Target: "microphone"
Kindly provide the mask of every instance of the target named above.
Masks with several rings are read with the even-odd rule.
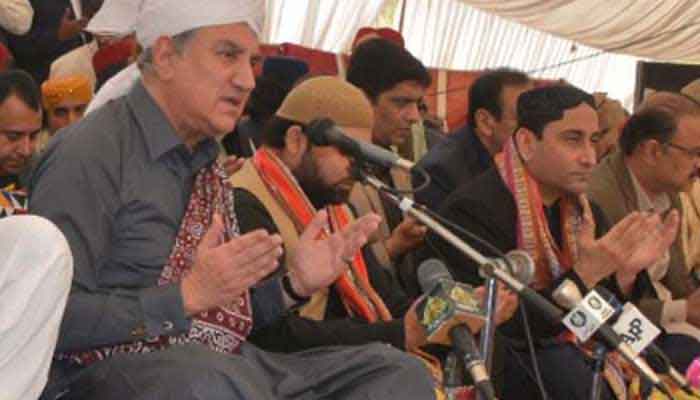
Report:
[[[473,315],[483,318],[483,310],[476,304],[476,300],[472,295],[473,290],[469,286],[454,282],[444,263],[436,259],[427,259],[418,268],[418,277],[421,288],[427,295],[423,302],[417,306],[418,319],[426,329],[429,341],[445,344],[451,343],[456,352],[463,358],[465,367],[472,377],[475,386],[486,399],[495,399],[495,392],[490,380],[488,373],[473,336],[469,328],[460,317],[465,318],[469,315]],[[442,337],[446,331],[449,341]]]
[[[668,357],[657,345],[652,342],[642,351],[644,357],[655,372],[666,374],[685,392],[690,395],[694,394],[688,382],[680,372],[674,368]],[[606,288],[602,287],[596,287],[596,291],[615,309],[615,314],[611,319],[613,324],[625,313],[624,306],[615,295]],[[628,303],[630,308],[641,314],[641,313],[632,303]]]
[[[606,344],[608,348],[616,350],[620,354],[638,370],[644,377],[650,381],[662,392],[670,398],[673,398],[668,390],[657,375],[644,360],[640,358],[628,344],[608,325],[603,322],[595,329],[595,338]],[[587,319],[585,315],[587,310],[585,306],[579,307],[585,303],[580,291],[574,282],[566,278],[552,294],[552,298],[561,306],[572,311],[565,319],[569,318],[572,313],[583,317],[578,317],[585,323]],[[595,293],[597,295],[598,303],[604,302],[599,294]],[[603,306],[610,308],[609,304],[605,303]],[[578,309],[583,307],[583,311]],[[572,321],[576,318],[571,318]]]
[[[323,118],[311,121],[307,127],[307,135],[312,143],[319,146],[334,146],[357,159],[387,168],[397,167],[406,170],[410,170],[414,167],[414,163],[400,157],[396,154],[373,144],[357,140],[347,135],[329,118]]]

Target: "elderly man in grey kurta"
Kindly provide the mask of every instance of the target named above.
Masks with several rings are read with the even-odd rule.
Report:
[[[213,165],[218,153],[214,137],[232,130],[254,85],[252,68],[257,58],[262,1],[206,0],[144,0],[136,26],[137,37],[145,50],[140,62],[141,76],[125,97],[114,100],[69,129],[48,148],[32,180],[30,210],[55,222],[66,236],[75,257],[75,275],[57,347],[61,367],[69,365],[82,371],[69,390],[82,398],[111,399],[137,398],[198,399],[387,399],[427,399],[435,397],[428,371],[418,360],[382,345],[352,348],[327,348],[287,355],[267,354],[244,341],[250,323],[254,329],[272,322],[293,305],[333,282],[378,223],[378,216],[364,217],[344,231],[318,239],[327,216],[319,212],[300,242],[285,273],[275,273],[281,251],[279,236],[260,231],[237,236],[235,213],[221,206],[207,225],[196,220],[199,210],[212,208],[206,202],[192,203],[192,199],[208,195],[198,190],[204,176],[217,183],[217,174],[202,176],[201,171],[222,172]],[[193,237],[200,238],[196,248],[182,253]],[[191,230],[182,232],[181,223],[195,217]],[[184,264],[188,273],[177,275]],[[229,330],[216,329],[228,323]]]

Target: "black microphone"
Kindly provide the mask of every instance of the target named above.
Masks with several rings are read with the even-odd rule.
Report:
[[[652,342],[643,350],[642,354],[652,369],[658,373],[666,374],[684,391],[690,395],[694,394],[689,384],[683,375],[673,367],[668,357],[657,345]],[[622,315],[624,306],[615,295],[606,288],[602,287],[596,287],[595,289],[614,309],[615,313],[610,320],[610,324],[614,324],[617,319]]]
[[[620,336],[615,332],[611,326],[604,324],[597,329],[594,337],[602,342],[611,349],[615,350],[629,362],[647,379],[651,382],[663,393],[672,398],[668,389],[663,383],[659,377],[644,360],[637,355],[628,344],[624,342]],[[581,302],[583,297],[580,291],[574,282],[566,278],[553,293],[552,298],[560,305],[566,309],[573,309]]]
[[[343,132],[331,119],[325,118],[313,120],[309,123],[306,131],[309,138],[312,143],[319,146],[334,146],[357,159],[387,168],[397,167],[406,170],[410,170],[414,167],[414,163],[398,156],[398,155],[379,146],[352,138]]]
[[[455,350],[463,358],[465,367],[469,372],[472,377],[475,386],[486,399],[495,399],[495,392],[490,380],[488,373],[473,336],[468,327],[464,323],[459,323],[449,328],[449,337]],[[433,289],[437,287],[446,281],[453,282],[452,277],[442,261],[435,259],[428,259],[422,263],[418,268],[418,279],[421,287],[425,293],[432,293]]]

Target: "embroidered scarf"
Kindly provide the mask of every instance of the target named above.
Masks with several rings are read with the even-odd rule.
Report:
[[[582,223],[582,214],[576,204],[576,199],[566,195],[560,199],[560,215],[562,238],[560,247],[556,242],[549,228],[538,184],[529,173],[522,162],[513,137],[506,144],[503,151],[494,158],[501,177],[506,186],[512,194],[517,208],[517,247],[527,252],[533,259],[535,266],[535,276],[532,285],[535,289],[540,290],[549,287],[554,281],[572,268],[577,259],[577,243],[576,238]],[[604,376],[619,399],[627,399],[626,378],[631,380],[633,373],[629,365],[621,360],[617,353],[608,353],[604,369]],[[572,342],[588,355],[592,354],[591,345],[579,343],[573,335],[567,332],[558,338],[563,342]]]
[[[192,269],[195,259],[197,246],[210,226],[215,213],[220,214],[225,225],[224,240],[229,240],[240,235],[234,210],[233,191],[227,181],[227,175],[219,164],[213,163],[201,171],[196,176],[192,193],[171,253],[158,281],[158,285],[166,285],[180,282]],[[225,306],[215,308],[192,317],[191,329],[186,333],[173,336],[161,336],[82,352],[59,355],[59,358],[68,359],[80,365],[86,365],[109,357],[118,353],[145,353],[164,349],[169,346],[190,343],[200,343],[215,351],[223,353],[235,353],[251,331],[253,323],[249,293],[247,292],[236,300]]]
[[[503,152],[495,157],[495,161],[500,174],[506,186],[513,195],[517,210],[517,247],[525,251],[532,257],[535,264],[535,274],[533,285],[538,290],[548,287],[551,283],[573,267],[577,257],[577,247],[576,236],[581,226],[582,216],[576,204],[576,200],[566,196],[560,200],[562,243],[561,248],[555,241],[550,230],[544,211],[544,206],[537,183],[530,175],[524,166],[517,150],[514,140],[508,140]]]
[[[253,155],[253,164],[260,175],[266,186],[294,223],[298,232],[302,232],[314,217],[316,210],[288,168],[272,153],[265,149],[260,149]],[[379,295],[370,283],[366,265],[361,251],[358,251],[348,269],[338,279],[335,283],[335,287],[349,315],[360,317],[371,323],[379,320],[388,321],[392,319],[392,315]],[[330,232],[342,229],[352,221],[352,216],[348,208],[342,205],[335,205],[327,207],[329,218],[328,229],[320,234],[319,239],[325,238]]]

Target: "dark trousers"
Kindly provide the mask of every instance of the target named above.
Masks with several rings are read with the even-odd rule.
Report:
[[[145,354],[122,354],[94,364],[79,372],[65,399],[134,400],[158,399],[179,400],[261,400],[284,399],[304,400],[321,399],[414,399],[419,400],[435,398],[432,379],[424,365],[416,358],[384,344],[372,344],[367,346],[322,348],[291,354],[268,353],[246,343],[242,346],[240,355],[228,355],[217,353],[199,345],[174,346],[167,350]]]
[[[558,344],[537,348],[536,356],[545,389],[550,399],[555,400],[563,399],[570,400],[589,400],[593,374],[592,365],[589,359],[576,347],[570,344]],[[542,399],[535,380],[531,359],[527,351],[510,350],[506,352],[501,376],[495,378],[501,382],[501,400],[538,400]],[[601,400],[614,400],[615,396],[608,384],[604,382],[601,395]]]

